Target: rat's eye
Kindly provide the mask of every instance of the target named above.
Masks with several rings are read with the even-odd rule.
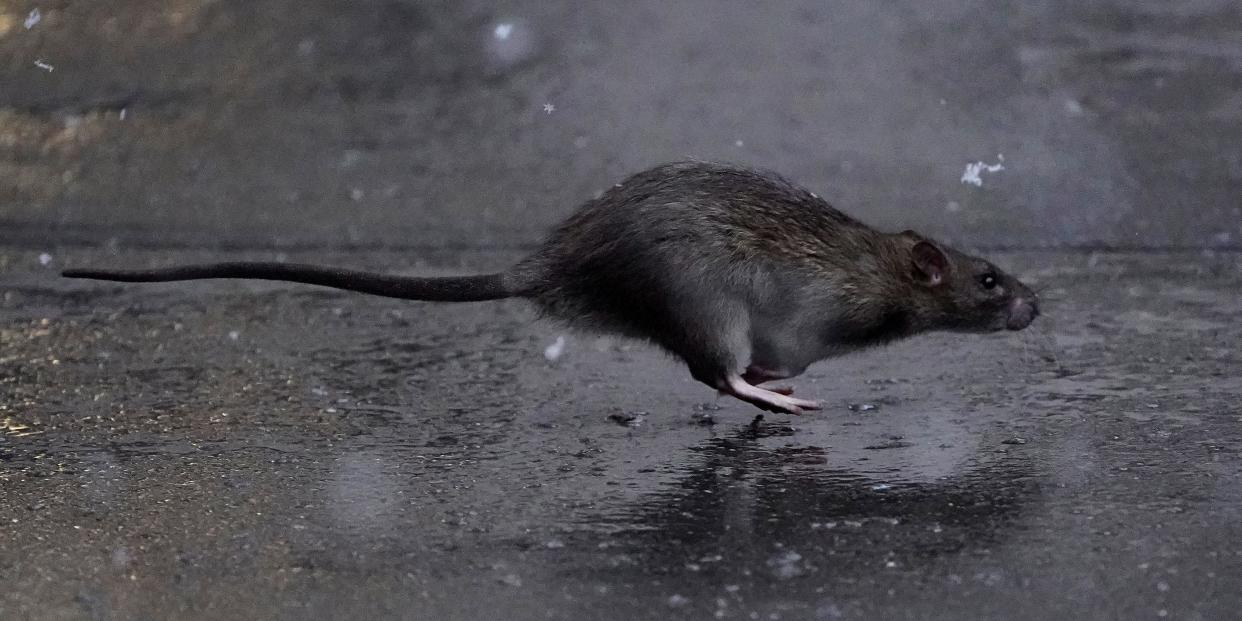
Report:
[[[998,285],[998,280],[995,274],[991,273],[986,273],[978,277],[978,281],[983,288],[987,290],[993,289]]]

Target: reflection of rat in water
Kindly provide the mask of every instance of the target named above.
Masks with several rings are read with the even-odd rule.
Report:
[[[814,361],[928,331],[984,332],[1025,329],[1039,313],[1035,293],[988,262],[938,244],[911,231],[894,234],[878,232],[840,212],[810,192],[772,174],[700,162],[663,165],[638,174],[586,204],[559,226],[536,252],[504,273],[457,277],[424,278],[381,275],[331,268],[275,263],[229,263],[140,271],[68,270],[64,276],[131,282],[147,282],[221,278],[244,278],[299,282],[404,299],[466,302],[516,297],[529,298],[547,315],[587,329],[607,331],[650,340],[686,361],[694,379],[766,410],[796,414],[821,405],[790,396],[790,390],[760,388],[763,382],[797,376]]]

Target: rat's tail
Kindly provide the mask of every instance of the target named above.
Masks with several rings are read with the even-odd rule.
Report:
[[[304,283],[394,298],[433,301],[460,302],[501,299],[518,295],[517,290],[506,285],[506,274],[493,274],[452,277],[407,277],[386,275],[334,268],[280,263],[234,262],[150,270],[118,271],[83,269],[65,270],[64,277],[126,282],[161,282],[206,279],[256,279]]]

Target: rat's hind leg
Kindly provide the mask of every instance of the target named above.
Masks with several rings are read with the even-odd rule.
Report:
[[[769,317],[752,324],[752,355],[742,377],[749,384],[757,386],[770,382],[792,378],[800,375],[814,358],[815,344],[815,334],[799,327],[789,319],[779,322]],[[768,386],[763,388],[789,396],[794,390],[788,384],[777,387]]]
[[[819,409],[819,403],[795,398],[752,385],[745,380],[742,373],[751,357],[750,317],[746,307],[737,300],[725,300],[712,304],[674,304],[675,309],[692,309],[694,313],[671,313],[673,321],[664,324],[660,340],[662,344],[685,360],[693,377],[704,384],[768,411],[800,414],[803,409]]]
[[[754,386],[758,386],[764,383],[788,378],[793,376],[794,374],[786,372],[774,371],[751,363],[742,374],[742,379]],[[765,389],[787,396],[794,392],[793,386],[779,386],[777,387],[769,387]]]
[[[751,363],[742,374],[742,379],[753,386],[760,387],[764,383],[796,377],[802,371],[778,370],[773,370],[763,366]],[[785,384],[783,385],[762,387],[765,389],[782,395],[789,396],[795,392],[793,386]]]
[[[768,411],[783,412],[796,415],[801,414],[804,409],[815,410],[821,409],[822,405],[818,402],[794,398],[777,390],[770,390],[753,385],[747,381],[740,375],[733,375],[725,378],[721,392],[728,394]]]
[[[771,381],[786,379],[793,376],[793,374],[786,372],[769,369],[752,363],[747,367],[741,377],[752,385],[756,385]]]

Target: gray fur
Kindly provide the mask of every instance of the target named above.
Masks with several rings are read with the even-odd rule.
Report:
[[[622,334],[651,341],[684,360],[696,380],[766,408],[795,413],[817,404],[742,385],[798,375],[814,361],[931,330],[984,331],[1024,328],[1038,313],[1036,296],[1021,283],[981,259],[949,249],[909,231],[893,234],[879,232],[839,211],[805,189],[771,173],[713,163],[690,161],[663,165],[638,173],[586,204],[552,232],[538,251],[501,275],[442,279],[401,278],[306,266],[255,264],[177,268],[144,272],[75,271],[76,276],[143,281],[222,277],[256,277],[304,282],[397,297],[451,301],[467,301],[516,296],[531,299],[544,314],[581,328]]]
[[[932,329],[991,330],[1014,294],[1035,298],[1022,284],[996,270],[1012,292],[981,307],[970,292],[921,288],[913,275],[909,247],[923,238],[909,232],[895,235],[878,232],[839,211],[806,190],[774,174],[704,162],[678,162],[636,174],[584,206],[551,234],[541,249],[510,272],[515,292],[536,302],[546,314],[589,329],[617,332],[650,340],[685,360],[695,378],[718,389],[723,378],[754,365],[777,377],[793,377],[818,360]],[[983,261],[946,248],[956,270],[954,286],[971,290],[976,272],[995,268]]]

